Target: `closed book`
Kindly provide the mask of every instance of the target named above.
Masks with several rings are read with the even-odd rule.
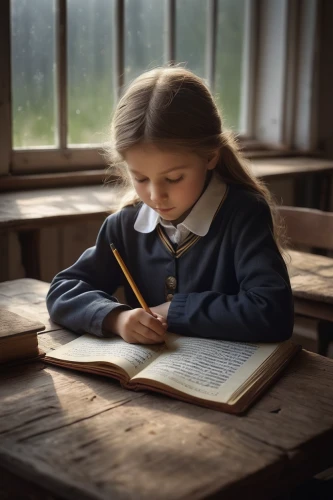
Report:
[[[46,327],[38,321],[26,318],[4,308],[0,308],[0,363],[6,363],[17,360],[30,359],[36,358],[44,353],[38,348],[38,337],[37,332],[43,331]]]

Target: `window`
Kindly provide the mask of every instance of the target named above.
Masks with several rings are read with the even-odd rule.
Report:
[[[97,144],[104,141],[103,133],[109,124],[110,116],[114,101],[112,74],[113,60],[112,41],[112,31],[114,10],[112,2],[108,0],[97,0],[82,2],[82,0],[67,0],[67,93],[66,97],[68,122],[67,143],[71,146],[76,145]]]
[[[228,127],[232,128],[237,131],[241,131],[241,99],[243,72],[244,68],[243,64],[245,29],[245,0],[239,0],[236,2],[232,0],[220,0],[219,4],[217,22],[217,39],[215,57],[216,62],[215,79],[215,93],[222,111],[222,115]],[[249,130],[242,130],[243,133],[249,133]]]
[[[125,0],[125,8],[124,17],[125,29],[124,44],[125,48],[124,53],[124,76],[125,84],[129,83],[143,71],[164,64],[164,19],[163,2],[152,0]]]
[[[304,115],[311,130],[310,98],[304,93],[296,98],[297,86],[312,74],[316,36],[317,2],[302,4],[301,13],[293,0],[261,2],[254,0],[86,0],[5,0],[2,5],[0,40],[4,72],[0,93],[0,173],[29,173],[66,172],[104,167],[99,146],[107,139],[112,110],[124,86],[144,70],[170,62],[183,64],[207,81],[218,101],[225,125],[245,137],[291,146],[298,132],[293,113],[296,108],[308,110],[299,114],[300,134],[304,128]],[[304,45],[300,42],[306,34],[307,54],[299,53]],[[9,106],[1,106],[1,102],[9,102]]]
[[[13,148],[44,147],[56,147],[56,88],[54,74],[54,70],[56,62],[55,55],[55,32],[54,11],[52,1],[36,0],[12,1],[11,32],[12,103],[13,137]]]

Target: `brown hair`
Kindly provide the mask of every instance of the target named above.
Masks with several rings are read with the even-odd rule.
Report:
[[[132,184],[123,155],[132,147],[139,144],[152,144],[163,149],[169,148],[187,150],[206,157],[219,151],[219,157],[215,170],[226,184],[238,184],[262,196],[270,206],[273,220],[274,237],[279,245],[280,228],[271,194],[263,182],[255,177],[238,148],[237,142],[232,133],[223,130],[221,116],[210,91],[201,79],[191,72],[181,67],[165,67],[152,70],[144,73],[133,81],[119,102],[114,114],[111,127],[111,142],[106,152],[110,163],[112,176],[116,174],[118,182],[126,188],[120,208],[139,201]]]

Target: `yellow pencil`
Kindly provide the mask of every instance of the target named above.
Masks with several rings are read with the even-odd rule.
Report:
[[[112,242],[110,245],[111,249],[121,268],[123,272],[138,300],[143,309],[147,312],[151,314],[153,314],[152,313],[141,294],[132,277],[128,269],[118,251],[113,244]]]

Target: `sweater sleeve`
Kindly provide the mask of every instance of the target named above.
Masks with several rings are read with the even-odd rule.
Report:
[[[272,220],[270,210],[266,202],[259,201],[253,211],[249,214],[244,211],[232,221],[233,225],[234,251],[234,263],[236,276],[239,287],[238,294],[230,295],[216,291],[206,291],[201,293],[175,294],[170,306],[167,319],[169,330],[179,334],[191,336],[250,342],[279,342],[287,339],[292,335],[294,317],[292,292],[286,266],[274,240],[272,232]]]
[[[86,250],[74,265],[56,275],[51,284],[46,300],[49,313],[52,320],[78,333],[90,333],[99,336],[103,336],[102,327],[103,320],[107,314],[116,308],[130,308],[120,303],[112,295],[121,284],[120,268],[110,248],[110,236],[112,227],[116,224],[117,214],[106,219],[99,232],[95,246]]]

